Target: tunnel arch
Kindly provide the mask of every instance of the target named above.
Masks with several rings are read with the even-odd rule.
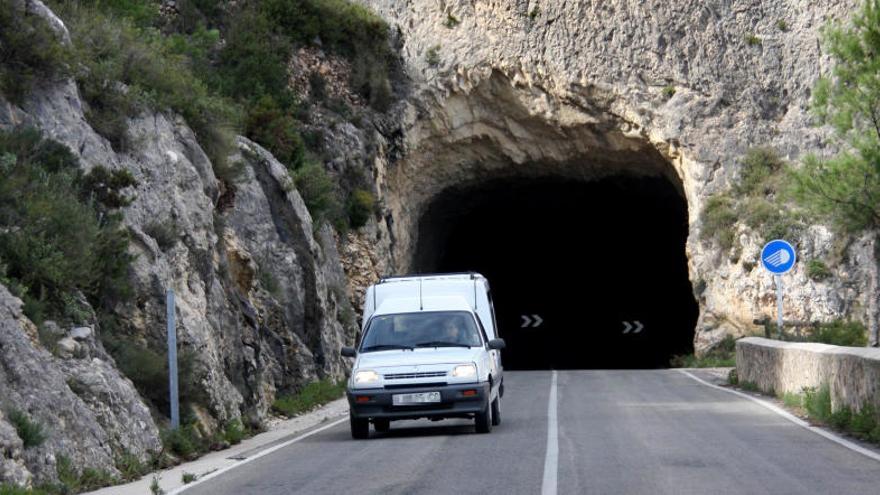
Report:
[[[466,81],[437,100],[435,107],[419,109],[407,133],[406,152],[401,159],[380,168],[378,180],[389,214],[385,216],[394,242],[392,263],[398,273],[482,269],[494,285],[502,333],[509,329],[508,364],[518,368],[664,367],[673,354],[692,352],[698,309],[691,290],[687,253],[687,236],[694,219],[693,188],[686,171],[686,162],[674,140],[659,138],[637,123],[628,109],[618,108],[615,96],[597,87],[574,87],[553,98],[539,85],[524,82],[513,75],[492,71],[479,80]],[[647,215],[673,232],[666,245],[672,254],[658,264],[673,264],[675,292],[682,317],[676,322],[652,323],[653,331],[635,329],[654,317],[639,316],[637,311],[605,311],[591,328],[603,328],[609,337],[598,340],[617,351],[617,359],[600,359],[602,345],[590,346],[593,357],[554,359],[520,359],[523,347],[549,346],[562,335],[547,331],[548,339],[530,339],[516,333],[528,309],[510,302],[512,292],[495,269],[448,254],[450,239],[456,239],[455,229],[470,216],[500,208],[522,208],[522,197],[569,200],[569,214],[595,223],[581,228],[595,228],[600,218],[589,211],[604,209],[592,199],[615,200],[610,191],[615,189],[653,215],[666,202],[671,205],[668,219]],[[570,345],[582,347],[590,343],[582,335],[566,334]],[[509,232],[526,230],[485,216],[483,224],[505,224]],[[582,237],[563,235],[557,227],[557,242],[583,242]],[[572,319],[570,315],[543,322],[544,330]],[[671,323],[677,327],[673,333],[662,333],[658,328]],[[557,281],[556,285],[572,293],[571,283]],[[618,338],[628,326],[634,327],[627,339]],[[626,205],[619,203],[603,210],[610,211]],[[612,284],[612,279],[606,276],[601,283]],[[493,245],[494,252],[509,251]],[[506,237],[500,231],[489,237]],[[557,266],[551,269],[564,272],[566,268]],[[569,307],[578,305],[569,298]],[[652,348],[660,352],[641,352]]]

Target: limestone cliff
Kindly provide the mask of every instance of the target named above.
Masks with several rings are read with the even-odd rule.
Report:
[[[688,203],[690,232],[687,249],[691,279],[701,308],[695,343],[698,351],[714,344],[725,334],[754,332],[753,318],[774,314],[773,281],[754,263],[763,240],[741,224],[735,228],[742,252],[723,252],[714,244],[700,240],[700,212],[708,196],[727,189],[736,176],[740,158],[751,146],[770,146],[792,161],[812,152],[826,153],[827,130],[813,126],[808,109],[811,87],[830,63],[820,50],[820,30],[830,19],[847,19],[856,1],[793,2],[616,0],[571,1],[363,0],[400,32],[403,60],[414,91],[402,113],[403,130],[398,158],[380,167],[378,185],[393,220],[395,266],[404,270],[412,263],[418,219],[433,197],[451,185],[502,176],[560,176],[578,179],[622,173],[666,176],[679,186]],[[820,282],[810,280],[801,264],[789,280],[787,319],[824,320],[847,316],[865,319],[868,247],[855,241],[834,270],[835,276]],[[832,257],[834,238],[826,228],[812,227],[800,245],[802,259]]]

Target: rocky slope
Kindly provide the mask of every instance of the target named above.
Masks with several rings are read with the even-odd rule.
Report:
[[[135,201],[121,212],[132,239],[135,304],[117,309],[127,325],[126,344],[161,349],[165,340],[165,291],[172,288],[176,295],[177,329],[181,354],[192,360],[195,401],[192,410],[207,433],[234,419],[259,428],[277,394],[291,391],[318,378],[342,379],[349,368],[337,351],[343,344],[352,342],[356,326],[346,290],[346,279],[336,246],[336,234],[328,227],[316,228],[285,167],[257,144],[240,137],[232,162],[240,162],[243,172],[232,187],[224,188],[192,132],[179,117],[158,113],[143,114],[128,124],[139,145],[119,153],[88,125],[76,85],[70,80],[44,84],[19,106],[0,99],[0,129],[32,125],[76,152],[86,170],[97,165],[130,171],[139,184],[129,192]],[[39,447],[24,448],[7,418],[0,417],[1,482],[47,481],[55,478],[57,456],[67,457],[78,469],[87,466],[118,474],[114,463],[126,452],[145,461],[161,447],[156,419],[129,380],[120,374],[96,335],[103,331],[92,318],[67,329],[48,321],[41,330],[58,333],[58,345],[51,353],[37,340],[37,329],[20,311],[21,302],[0,286],[0,397],[5,409],[20,409],[46,428],[47,438]],[[28,8],[52,16],[36,0]],[[65,26],[54,18],[62,35]]]

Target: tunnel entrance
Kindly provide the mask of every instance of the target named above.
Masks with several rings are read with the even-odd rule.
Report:
[[[620,176],[585,182],[559,179],[500,179],[446,191],[436,198],[421,217],[414,263],[419,272],[479,271],[489,279],[492,288],[500,333],[509,345],[502,355],[506,369],[658,368],[667,366],[672,355],[692,352],[698,310],[689,281],[685,248],[688,229],[687,202],[668,179],[660,177],[641,178]]]

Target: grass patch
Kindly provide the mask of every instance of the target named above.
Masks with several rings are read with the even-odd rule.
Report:
[[[59,454],[56,458],[56,469],[59,486],[55,486],[55,492],[61,494],[74,493],[78,493],[95,490],[111,485],[118,484],[119,480],[108,472],[103,470],[87,467],[81,470],[77,470],[73,465],[72,461],[67,457]]]
[[[753,33],[746,33],[743,37],[744,42],[749,46],[756,47],[754,46],[759,46],[763,43],[760,37]]]
[[[7,414],[9,422],[15,427],[17,435],[22,441],[25,448],[30,448],[39,446],[46,440],[47,435],[42,425],[38,421],[31,419],[29,415],[17,409],[12,409]]]
[[[343,394],[345,389],[345,382],[334,382],[328,379],[318,381],[312,382],[303,387],[297,394],[280,396],[273,402],[272,409],[277,413],[290,418],[308,411],[314,408],[340,398]]]
[[[782,32],[787,32],[789,29],[789,27],[786,20],[782,19],[780,19],[776,21],[775,25],[778,30]]]
[[[196,481],[197,477],[195,474],[187,472],[183,472],[181,476],[181,482],[184,484],[189,484],[195,481]]]
[[[674,356],[670,362],[670,366],[674,368],[701,368],[724,367],[731,367],[735,366],[735,345],[736,339],[728,334],[716,347],[699,357],[693,354]]]
[[[789,392],[784,392],[780,398],[785,406],[791,408],[799,408],[803,407],[804,399],[803,395],[795,393]]]
[[[807,262],[806,268],[807,276],[814,281],[821,281],[827,279],[832,276],[832,273],[828,266],[822,261],[817,259],[812,259]]]
[[[127,482],[136,480],[140,478],[151,471],[151,466],[147,463],[142,462],[137,456],[128,452],[124,452],[116,457],[115,464],[116,468],[121,472],[122,480]]]
[[[665,99],[671,99],[676,93],[676,89],[674,85],[666,85],[661,91],[661,93]]]

